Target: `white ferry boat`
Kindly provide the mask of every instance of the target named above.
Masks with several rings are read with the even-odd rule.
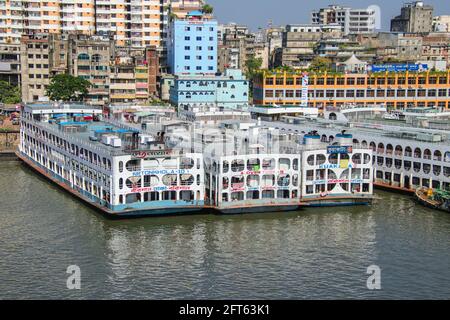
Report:
[[[145,130],[139,125],[132,125],[103,118],[102,110],[80,104],[30,104],[23,107],[21,115],[21,142],[17,154],[27,164],[61,187],[107,215],[115,217],[180,214],[198,212],[208,209],[224,213],[236,213],[295,210],[305,205],[342,205],[367,204],[371,202],[373,189],[372,150],[353,145],[351,135],[338,135],[334,145],[322,142],[315,132],[290,134],[280,133],[255,123],[246,125],[241,122],[238,127],[232,122],[209,128],[204,126],[196,127],[195,123],[172,120],[166,123],[145,124]]]

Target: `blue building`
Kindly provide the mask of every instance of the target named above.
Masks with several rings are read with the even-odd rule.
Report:
[[[217,71],[217,21],[199,11],[192,11],[186,15],[185,19],[175,19],[170,25],[168,37],[168,58],[169,72],[175,74],[215,74]]]
[[[241,70],[235,69],[227,69],[224,74],[220,76],[178,75],[175,77],[174,84],[170,89],[170,102],[180,108],[191,106],[212,105],[216,106],[221,109],[238,109],[247,108],[249,104],[249,82],[243,75]]]

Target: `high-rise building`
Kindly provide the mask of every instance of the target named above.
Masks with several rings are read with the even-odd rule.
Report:
[[[377,27],[377,13],[373,8],[357,9],[335,5],[331,5],[327,7],[312,11],[311,16],[311,23],[316,24],[323,25],[338,24],[342,27],[345,34],[355,34],[374,33]]]
[[[113,35],[115,42],[119,45],[128,45],[142,47],[151,45],[160,46],[163,37],[164,5],[170,0],[81,0],[75,1],[55,0],[50,2],[39,0],[0,0],[0,43],[19,43],[21,36],[39,33],[79,33],[91,35],[97,34],[104,35]]]
[[[217,70],[217,21],[210,16],[199,11],[193,11],[187,14],[185,18],[178,18],[172,17],[171,25],[169,29],[167,48],[168,46],[168,61],[169,71],[174,74],[215,74]]]
[[[391,20],[391,32],[419,33],[427,33],[432,32],[433,24],[433,7],[429,5],[425,5],[423,1],[417,1],[412,3],[406,3],[401,9],[401,14],[397,16]]]

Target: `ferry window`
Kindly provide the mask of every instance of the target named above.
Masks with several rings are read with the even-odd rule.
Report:
[[[177,200],[176,197],[177,199],[176,191],[163,191],[162,194],[162,200]]]
[[[414,158],[421,158],[421,149],[419,148],[415,148],[414,153]]]
[[[244,200],[244,192],[232,192],[231,195],[231,201],[240,201]]]
[[[294,159],[293,162],[293,170],[298,170],[299,165],[297,164],[299,164],[299,160],[298,159]]]
[[[337,164],[338,162],[338,155],[336,154],[330,154],[328,158],[329,163],[332,164]]]
[[[292,178],[292,185],[294,186],[298,186],[298,174],[294,174]]]
[[[261,186],[264,187],[269,187],[274,186],[275,182],[275,176],[273,175],[263,175],[262,178]]]
[[[278,190],[277,193],[277,198],[284,199],[288,199],[289,197],[289,190]]]
[[[345,191],[348,191],[349,189],[349,184],[347,183],[340,183],[341,188]]]
[[[140,169],[140,160],[138,159],[134,159],[136,160],[131,160],[126,163],[126,169],[129,171],[139,171]]]
[[[200,169],[200,160],[201,159],[197,158],[197,170]]]
[[[256,191],[247,191],[246,198],[247,199],[259,199],[259,191],[255,190]]]
[[[259,187],[260,183],[260,176],[258,175],[248,175],[247,180],[247,186],[251,188]]]
[[[229,201],[228,197],[228,193],[222,193],[222,201],[224,202],[228,202]]]
[[[444,167],[444,168],[443,172],[445,177],[449,177],[450,175],[450,167]]]
[[[325,163],[326,161],[326,156],[322,154],[318,154],[316,157],[316,165],[321,165]]]
[[[290,182],[290,176],[287,174],[283,174],[278,177],[278,181],[277,182],[278,186],[289,186]]]
[[[123,195],[119,195],[119,204],[123,204]]]
[[[289,170],[290,168],[290,159],[286,158],[280,158],[279,161],[279,170]]]
[[[225,160],[224,162],[223,160],[223,173],[228,173],[229,169],[229,162]]]
[[[201,182],[200,174],[197,174],[196,181],[197,181],[197,185],[199,186]]]
[[[423,158],[429,160],[431,160],[431,151],[429,149],[425,149],[424,152]]]
[[[263,190],[262,193],[262,198],[265,199],[270,198],[274,198],[275,196],[274,190]]]
[[[355,154],[352,157],[352,162],[355,164],[361,164],[362,160],[361,158],[361,154],[359,153]]]
[[[417,162],[414,162],[413,164],[413,168],[415,172],[420,172],[421,168],[421,163]]]
[[[306,194],[313,194],[314,192],[314,187],[313,185],[309,185],[307,186],[306,187]]]
[[[434,157],[433,160],[436,161],[442,161],[442,153],[438,150],[437,149],[434,153]]]
[[[244,161],[242,160],[234,160],[231,164],[231,170],[234,172],[239,172],[244,170],[245,168]]]
[[[190,174],[183,174],[181,175],[180,176],[180,184],[183,186],[189,186],[193,184],[194,182],[194,176]]]
[[[176,186],[178,182],[177,181],[178,178],[176,174],[167,174],[163,176],[162,179],[163,184],[167,186]]]
[[[119,181],[119,189],[123,189],[123,178],[120,178]]]
[[[159,192],[147,192],[145,193],[144,194],[144,201],[159,201]]]
[[[275,167],[275,159],[271,158],[264,158],[263,161],[262,166],[264,170],[273,170]]]
[[[126,186],[129,188],[137,188],[141,187],[141,178],[139,177],[131,177],[126,180]]]
[[[123,161],[119,161],[119,172],[123,172]]]
[[[222,180],[222,189],[228,189],[229,185],[229,178],[227,177],[223,177]]]
[[[141,200],[141,194],[139,193],[135,193],[131,194],[127,194],[126,197],[126,203],[128,204],[138,202],[142,201]]]
[[[148,187],[156,185],[159,183],[159,177],[155,175],[145,175],[144,178],[144,187]]]
[[[180,191],[180,196],[179,194],[180,200],[185,201],[193,201],[194,199],[194,192],[192,191],[186,190],[182,190],[184,191]]]
[[[253,158],[255,159],[249,159],[247,162],[247,169],[248,171],[252,171],[256,172],[260,171],[260,160],[257,158]]]

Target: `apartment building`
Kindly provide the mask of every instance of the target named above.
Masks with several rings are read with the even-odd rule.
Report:
[[[43,35],[23,36],[21,44],[21,66],[22,88],[22,101],[26,103],[43,100],[46,100],[46,94],[45,92],[50,81],[51,73],[50,59],[51,49],[50,45],[51,41],[51,36],[42,34]]]
[[[88,97],[86,102],[93,105],[103,106],[109,102],[109,72],[112,50],[112,43],[108,37],[94,36],[90,37],[85,35],[74,35],[69,37],[68,46],[68,73],[74,76],[83,78],[89,81],[92,85],[89,89]]]
[[[0,44],[0,80],[5,81],[14,86],[20,85],[21,76],[20,65],[20,45],[16,44]]]
[[[215,74],[217,71],[217,21],[210,16],[198,11],[192,11],[186,15],[184,19],[177,18],[172,21],[169,31],[168,54],[168,61],[169,71],[174,74]]]
[[[429,5],[425,5],[423,1],[415,1],[417,2],[407,3],[401,8],[401,15],[394,17],[391,21],[391,32],[419,33],[425,33],[432,32],[433,24],[433,7]]]
[[[163,26],[164,20],[163,7],[169,0],[83,0],[73,1],[55,0],[51,1],[33,0],[0,0],[0,43],[20,43],[20,36],[36,33],[80,33],[90,35],[96,34],[105,35],[114,35],[114,39],[118,45],[129,45],[141,47],[151,45],[160,46],[163,36]]]
[[[329,106],[337,107],[347,104],[369,105],[384,104],[391,109],[400,109],[416,107],[429,107],[450,108],[450,71],[444,72],[408,72],[360,74],[309,74],[308,95],[308,106],[321,108]],[[300,105],[303,87],[302,80],[306,75],[302,73],[271,72],[267,71],[259,74],[254,81],[254,104],[261,105]]]
[[[375,32],[377,26],[376,21],[377,17],[377,13],[373,8],[361,9],[356,9],[335,5],[330,5],[330,6],[312,11],[311,16],[311,22],[314,24],[324,25],[339,24],[342,28],[345,34],[358,34],[371,33]]]

